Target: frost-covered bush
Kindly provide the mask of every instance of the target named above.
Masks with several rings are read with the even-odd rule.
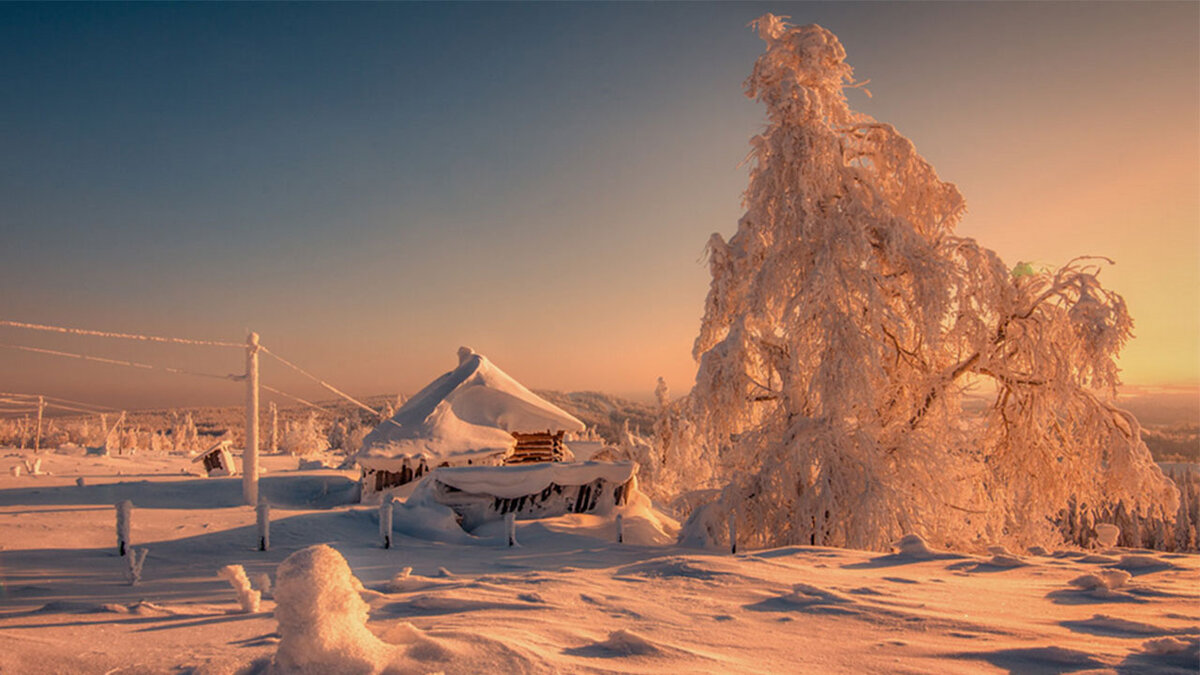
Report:
[[[172,410],[170,414],[170,432],[172,448],[175,453],[186,454],[200,450],[199,434],[191,413],[180,416],[178,411]]]
[[[369,608],[359,595],[361,584],[354,576],[344,558],[334,548],[319,544],[293,553],[278,568],[274,593],[280,642],[271,667],[275,673],[360,674],[380,672],[392,656],[392,648],[369,631],[366,626]]]
[[[910,531],[939,544],[978,548],[994,542],[1058,544],[1053,520],[1072,495],[1092,505],[1123,500],[1140,512],[1175,513],[1178,493],[1151,460],[1134,417],[1115,407],[1116,357],[1133,325],[1122,299],[1097,281],[1102,260],[1082,259],[1040,273],[1023,264],[1011,272],[994,252],[953,232],[966,206],[956,186],[943,181],[897,129],[849,108],[845,90],[857,86],[838,38],[818,25],[795,27],[770,14],[754,22],[767,47],[746,83],[746,94],[767,106],[768,127],[753,139],[745,211],[731,240],[714,233],[708,245],[712,282],[694,352],[700,366],[690,396],[671,404],[657,430],[661,470],[654,489],[721,488],[721,497],[696,524],[722,538],[720,523],[735,511],[741,538],[752,547],[800,543],[880,549]],[[961,400],[968,386],[984,381],[997,392],[985,414],[968,424]]]
[[[328,449],[328,442],[315,413],[311,413],[306,418],[296,421],[288,421],[279,443],[280,450],[293,455],[308,455],[323,452]]]

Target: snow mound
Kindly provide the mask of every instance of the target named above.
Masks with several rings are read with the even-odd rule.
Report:
[[[1164,637],[1148,640],[1142,644],[1142,651],[1130,655],[1124,664],[1129,667],[1129,672],[1164,672],[1195,673],[1200,662],[1200,637],[1192,635],[1179,637]]]
[[[1143,653],[1154,655],[1177,657],[1194,667],[1200,659],[1200,637],[1190,636],[1192,637],[1166,637],[1149,640],[1143,643]]]
[[[1008,551],[1004,546],[1000,545],[988,547],[988,551],[992,556],[985,564],[992,567],[1005,568],[1013,568],[1023,566],[1027,564],[1024,560]]]
[[[940,554],[931,549],[925,540],[915,533],[911,533],[904,536],[892,544],[898,556],[902,556],[916,560],[936,559]]]
[[[700,566],[696,560],[682,557],[671,556],[649,560],[624,566],[617,570],[616,577],[629,576],[638,576],[654,578],[683,578],[705,580],[712,580],[728,576],[735,576],[725,572]]]
[[[277,605],[275,612],[280,640],[272,665],[272,672],[281,673],[340,675],[379,672],[390,659],[393,649],[370,632],[366,626],[369,608],[359,595],[360,584],[339,552],[326,545],[316,545],[297,551],[284,560],[278,568],[275,595]]]
[[[610,633],[607,639],[593,645],[594,650],[607,652],[615,656],[649,656],[662,654],[663,650],[653,642],[638,634],[624,629],[620,629]]]
[[[793,585],[791,593],[783,596],[781,600],[786,603],[802,607],[818,605],[843,604],[853,604],[854,600],[839,593],[808,584],[798,583]]]
[[[1099,597],[1108,597],[1113,595],[1125,585],[1132,576],[1124,570],[1108,569],[1083,575],[1069,581],[1070,585]]]
[[[1121,556],[1120,560],[1113,565],[1114,568],[1134,573],[1143,573],[1167,570],[1170,569],[1177,569],[1176,565],[1152,555],[1146,554],[1130,554]]]

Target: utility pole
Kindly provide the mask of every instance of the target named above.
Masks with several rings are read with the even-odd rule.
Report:
[[[258,355],[260,347],[258,333],[251,332],[247,338],[246,365],[246,405],[245,448],[243,454],[243,496],[245,505],[255,506],[258,502],[258,447],[259,425],[259,378]]]

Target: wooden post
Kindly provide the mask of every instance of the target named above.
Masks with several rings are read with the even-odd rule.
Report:
[[[393,530],[393,508],[395,497],[391,494],[386,494],[383,498],[380,505],[379,518],[380,531],[382,542],[382,547],[389,550],[392,546]]]
[[[623,543],[623,515],[618,513],[616,516],[616,525],[617,543]]]
[[[116,526],[118,542],[118,552],[120,556],[125,557],[129,551],[130,537],[130,524],[132,508],[132,504],[130,500],[123,500],[115,505],[116,509]]]
[[[42,429],[42,424],[44,405],[44,397],[41,395],[38,396],[38,406],[36,431],[34,439],[34,446],[35,452],[40,452],[40,440]]]
[[[247,338],[246,363],[246,403],[245,448],[243,454],[243,496],[245,504],[253,506],[257,504],[258,498],[258,447],[259,425],[259,372],[258,365],[259,337],[257,333],[251,332]]]
[[[265,496],[262,496],[256,505],[257,527],[259,538],[258,551],[268,551],[270,546],[270,509],[269,504]]]

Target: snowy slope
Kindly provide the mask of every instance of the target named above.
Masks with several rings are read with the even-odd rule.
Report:
[[[254,509],[239,505],[240,482],[187,475],[187,458],[144,456],[103,458],[43,453],[44,476],[11,476],[7,469],[25,456],[5,450],[0,465],[0,559],[0,673],[262,673],[279,645],[272,597],[254,614],[241,614],[234,590],[216,572],[229,563],[243,564],[252,582],[263,572],[273,576],[287,555],[314,544],[329,543],[365,586],[369,631],[388,645],[397,672],[769,673],[890,672],[1196,672],[1200,634],[1200,557],[1126,550],[965,556],[929,551],[913,541],[895,555],[800,546],[739,554],[616,542],[613,519],[584,514],[518,524],[519,548],[505,547],[501,523],[458,538],[418,532],[397,508],[395,548],[385,551],[378,544],[377,510],[353,505],[353,473],[295,471],[296,459],[268,455],[262,489],[274,503],[271,551],[255,551]],[[140,585],[129,586],[115,548],[114,501],[131,498],[133,547],[150,549]],[[640,527],[632,515],[625,530]]]

